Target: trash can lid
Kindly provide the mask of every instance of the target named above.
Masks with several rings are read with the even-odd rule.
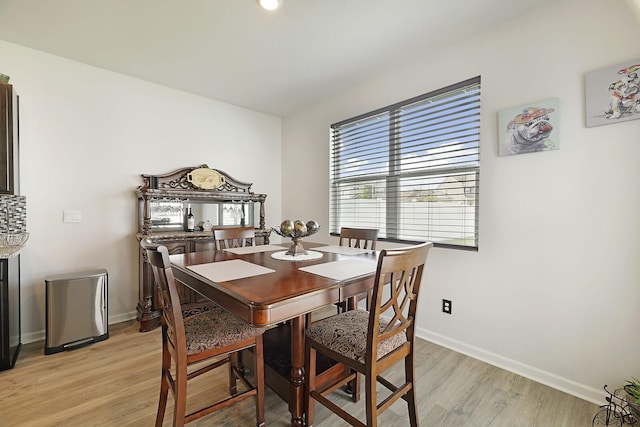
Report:
[[[98,276],[107,275],[107,269],[95,269],[93,270],[80,271],[62,274],[58,274],[45,276],[45,281],[48,282],[66,280],[70,280],[79,279]]]

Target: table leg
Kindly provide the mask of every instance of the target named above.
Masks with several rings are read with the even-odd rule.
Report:
[[[291,376],[289,390],[289,408],[291,415],[291,426],[300,427],[304,426],[304,385],[305,381],[304,364],[304,344],[305,322],[305,315],[291,319]]]

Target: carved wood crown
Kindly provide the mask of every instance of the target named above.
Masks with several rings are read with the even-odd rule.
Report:
[[[157,230],[152,231],[152,205],[153,201],[163,200],[173,202],[195,202],[199,204],[209,204],[218,205],[226,203],[259,203],[259,230],[265,233],[265,210],[264,206],[267,195],[252,193],[251,188],[252,184],[239,181],[222,171],[210,168],[205,164],[199,166],[182,168],[166,174],[158,175],[142,174],[143,184],[137,187],[135,191],[139,202],[138,206],[139,218],[138,232],[143,236],[157,233]],[[170,233],[176,230],[164,230]]]
[[[205,164],[195,167],[183,168],[164,175],[149,175],[145,174],[141,175],[143,179],[144,184],[138,188],[142,191],[151,190],[182,190],[208,192],[224,192],[254,194],[251,190],[252,183],[247,183],[239,181],[222,171],[210,168]],[[206,169],[212,171],[212,175],[219,176],[219,185],[214,188],[202,188],[194,184],[191,173],[202,169]]]

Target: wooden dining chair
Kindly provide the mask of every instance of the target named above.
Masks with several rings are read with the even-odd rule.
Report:
[[[241,247],[251,246],[255,246],[255,229],[252,227],[235,227],[233,228],[223,228],[213,229],[213,232],[216,248],[218,250]]]
[[[377,229],[353,228],[341,227],[339,245],[342,246],[346,246],[356,248],[369,249],[375,251],[379,230]]]
[[[173,393],[174,403],[173,426],[180,426],[252,396],[256,397],[256,426],[265,426],[264,397],[263,329],[252,327],[234,315],[217,306],[207,311],[183,318],[175,279],[170,265],[168,249],[143,239],[140,244],[145,250],[154,275],[162,313],[162,372],[160,393],[155,426],[162,427],[169,389]],[[195,377],[229,363],[229,397],[188,414],[186,412],[187,382]],[[241,351],[248,348],[254,348],[254,385],[249,382],[243,369],[238,369],[236,355]],[[244,383],[248,390],[237,393],[237,379]],[[192,367],[197,363],[197,368]]]
[[[313,426],[315,401],[320,403],[354,426],[377,426],[377,416],[401,398],[407,402],[411,427],[418,424],[414,375],[414,341],[416,309],[424,267],[432,243],[424,243],[419,245],[395,250],[384,250],[380,252],[373,290],[372,308],[369,312],[357,309],[334,315],[313,324],[306,329],[305,360],[305,371],[307,375],[307,386],[305,390],[305,403],[307,426]],[[329,399],[327,395],[354,379],[358,373],[365,375],[365,385],[366,425]],[[343,376],[320,388],[316,388],[316,357],[319,352],[346,366]],[[385,379],[382,374],[397,363],[404,364],[404,383],[398,386]],[[381,403],[377,404],[377,381],[390,391]]]
[[[339,246],[345,246],[354,248],[367,249],[375,251],[379,230],[377,229],[354,228],[342,227],[340,231]],[[355,303],[356,307],[359,301],[366,297],[367,303],[367,310],[371,297],[371,291],[357,296]],[[346,311],[348,309],[346,300],[335,304],[337,305],[338,313]]]

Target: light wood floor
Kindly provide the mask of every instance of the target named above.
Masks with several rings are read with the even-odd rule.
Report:
[[[159,387],[160,359],[160,330],[140,334],[136,321],[110,325],[110,339],[84,348],[47,356],[43,355],[43,342],[25,345],[14,369],[0,372],[0,427],[99,426],[153,426]],[[544,427],[567,426],[589,426],[598,406],[428,342],[418,339],[416,375],[419,380],[417,388],[421,426],[521,426]],[[193,427],[204,426],[244,427],[254,425],[254,399],[248,399],[229,408],[188,424]],[[196,404],[204,398],[220,396],[226,392],[226,368],[219,374],[205,375],[189,388],[189,402]],[[290,420],[287,405],[268,389],[266,400],[266,420],[268,426],[288,426]],[[380,417],[380,426],[408,426],[406,406],[401,399]],[[343,426],[343,422],[316,404],[316,427]],[[333,399],[344,403],[351,413],[362,415],[364,411],[362,403],[351,403],[343,392],[337,391]],[[170,398],[164,425],[170,425],[172,399]]]

